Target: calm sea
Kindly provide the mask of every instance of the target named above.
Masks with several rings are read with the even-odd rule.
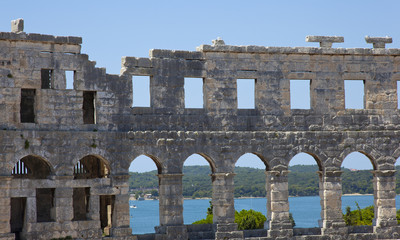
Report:
[[[158,211],[159,205],[158,200],[152,201],[130,201],[130,205],[136,205],[138,208],[130,208],[130,225],[134,234],[154,233],[154,226],[159,225],[159,215]],[[297,227],[304,228],[317,227],[321,209],[319,196],[314,196],[310,197],[289,197],[290,211],[294,218]],[[205,199],[201,199],[197,200],[184,200],[184,223],[188,224],[206,217],[206,212],[209,205],[209,200]],[[259,211],[266,215],[266,198],[245,198],[243,199],[235,199],[235,209],[239,211],[243,209],[247,210],[252,209]],[[356,210],[356,201],[362,209],[373,204],[373,195],[368,195],[366,196],[342,196],[342,208],[344,212],[347,205],[350,206],[352,210]],[[400,194],[396,198],[396,205],[397,209],[400,209]]]

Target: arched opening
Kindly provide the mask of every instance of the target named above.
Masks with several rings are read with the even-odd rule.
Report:
[[[320,189],[321,177],[318,173],[321,169],[320,163],[317,157],[305,152],[297,153],[290,161],[289,164],[288,185],[289,195],[289,210],[292,226],[296,228],[314,228],[319,227],[320,220],[322,217],[321,206]]]
[[[346,156],[342,163],[342,210],[344,214],[343,216],[345,223],[350,227],[350,233],[355,226],[372,226],[368,229],[364,229],[364,231],[372,232],[372,227],[374,220],[374,198],[373,175],[371,171],[375,169],[372,158],[364,153],[360,152],[352,152]]]
[[[140,155],[133,160],[129,168],[130,179],[129,180],[129,190],[130,196],[129,200],[130,212],[130,225],[133,234],[139,234],[154,233],[154,226],[158,226],[160,221],[159,218],[159,203],[158,199],[159,195],[159,180],[157,175],[162,173],[161,165],[155,157],[148,155]]]
[[[11,198],[10,204],[11,208],[10,222],[11,232],[15,233],[16,239],[20,239],[20,233],[22,232],[25,225],[26,218],[31,217],[36,217],[36,222],[51,222],[55,220],[54,211],[54,188],[40,188],[41,184],[36,184],[37,188],[32,189],[30,185],[22,184],[18,183],[13,186],[18,186],[18,192],[27,194],[20,197]],[[14,181],[20,181],[23,179],[33,180],[37,181],[45,179],[49,179],[52,174],[52,169],[46,160],[37,156],[30,155],[22,158],[15,164],[11,172]],[[35,192],[35,202],[28,202],[26,196],[32,193],[33,189]],[[26,208],[36,208],[36,216],[32,216],[32,212],[26,212]]]
[[[74,171],[73,173],[74,179],[89,179],[104,178],[108,178],[110,172],[110,168],[108,164],[105,160],[100,157],[93,155],[88,155],[79,160],[74,167]],[[91,200],[90,187],[74,187],[72,196],[73,208],[73,221],[82,221],[90,219],[90,202]],[[100,206],[100,214],[101,218],[104,217],[105,208],[106,196],[99,196]],[[96,201],[95,199],[92,200]]]
[[[235,220],[238,224],[238,229],[242,230],[246,229],[240,219],[248,214],[252,214],[249,210],[260,212],[262,214],[252,215],[258,218],[256,222],[260,223],[254,228],[262,229],[267,227],[267,218],[269,221],[271,213],[267,212],[267,208],[270,209],[267,205],[268,204],[267,199],[268,198],[266,190],[266,176],[265,171],[269,170],[266,160],[260,155],[256,153],[245,153],[236,161],[235,167],[234,186],[235,184],[234,194],[235,198],[234,205],[236,213],[235,216]],[[262,235],[267,236],[266,232]],[[245,236],[246,238],[246,231]]]
[[[24,157],[17,162],[14,166],[13,170],[12,171],[12,176],[15,178],[40,179],[44,179],[48,178],[51,174],[51,169],[48,163],[43,159],[39,157],[30,155],[25,157]]]
[[[183,214],[185,224],[191,224],[207,217],[207,210],[210,206],[210,200],[212,196],[212,183],[210,175],[213,171],[213,164],[211,160],[205,155],[201,154],[192,154],[184,161],[183,168],[183,173],[184,175],[182,179],[184,201],[183,208],[184,209]]]
[[[105,160],[98,156],[92,155],[88,155],[79,160],[74,167],[74,179],[89,179],[108,178],[110,173],[110,168],[109,164]],[[90,204],[91,198],[90,187],[73,187],[73,221],[82,221],[90,219]],[[105,235],[109,235],[109,231],[108,231],[111,226],[111,217],[113,205],[114,195],[99,195],[100,207],[100,217],[102,230]]]
[[[74,168],[74,179],[85,179],[104,178],[108,178],[108,177],[110,173],[110,168],[107,162],[99,157],[93,155],[89,155],[84,157],[78,161]]]

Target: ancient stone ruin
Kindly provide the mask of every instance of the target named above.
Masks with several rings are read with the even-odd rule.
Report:
[[[400,49],[387,49],[384,45],[392,42],[391,38],[366,37],[366,41],[373,44],[372,48],[331,48],[345,40],[341,37],[308,36],[306,41],[319,42],[319,47],[295,47],[229,46],[220,39],[213,41],[213,45],[202,45],[195,51],[151,50],[149,58],[122,57],[121,75],[110,75],[80,52],[82,39],[78,37],[63,37],[24,33],[22,18],[12,22],[12,32],[0,32],[0,210],[0,239],[49,239],[70,236],[77,239],[345,239],[399,239],[400,230],[396,221],[395,192],[395,163],[400,154],[400,112],[398,108],[397,82],[400,78]],[[255,153],[265,165],[268,219],[264,230],[255,232],[238,231],[234,219],[234,168],[236,160],[245,153]],[[369,158],[374,168],[373,174],[375,217],[373,227],[347,227],[342,218],[341,162],[350,152],[360,152]],[[288,185],[288,164],[291,158],[301,152],[311,154],[319,167],[319,193],[322,207],[319,229],[293,229],[289,220]],[[140,155],[149,156],[158,166],[160,221],[155,233],[144,236],[134,236],[130,227],[128,183],[130,162]],[[197,152],[208,161],[212,172],[211,177],[214,224],[210,226],[183,225],[182,171],[184,159]],[[150,107],[132,107],[132,76],[150,76]],[[193,109],[185,107],[184,90],[185,78],[200,78],[203,84],[203,108]],[[347,109],[343,83],[347,80],[362,80],[365,92],[363,109]],[[296,80],[309,80],[310,109],[294,109],[290,97],[290,83]],[[254,109],[238,109],[237,79],[246,79],[255,83]],[[67,90],[66,79],[67,74],[73,74],[73,87]]]

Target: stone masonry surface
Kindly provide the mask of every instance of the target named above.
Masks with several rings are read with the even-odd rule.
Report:
[[[320,43],[320,47],[295,47],[229,46],[220,39],[214,40],[212,45],[202,45],[195,51],[151,50],[149,58],[122,57],[121,75],[110,75],[80,52],[82,39],[78,37],[62,37],[24,33],[22,19],[12,21],[12,32],[0,32],[0,206],[0,239],[48,239],[70,236],[76,239],[316,239],[400,239],[400,230],[396,221],[394,164],[400,156],[400,113],[398,109],[397,81],[400,81],[400,49],[387,49],[384,45],[392,42],[391,38],[366,37],[366,41],[373,44],[373,48],[336,49],[331,46],[344,41],[343,37],[308,36],[307,41]],[[254,153],[266,164],[267,220],[265,229],[253,233],[238,231],[234,222],[234,168],[236,160],[245,153]],[[374,227],[348,228],[342,219],[341,200],[341,162],[351,152],[360,152],[369,158],[374,168],[373,175],[375,214]],[[321,209],[320,229],[292,229],[289,219],[288,186],[288,165],[291,158],[302,152],[310,154],[319,166]],[[158,167],[160,222],[155,234],[133,236],[129,223],[128,183],[130,162],[140,155],[149,156]],[[195,153],[204,156],[209,163],[212,173],[214,224],[210,226],[183,225],[182,169],[185,159]],[[185,78],[203,78],[204,107],[199,109],[185,108],[184,89]],[[292,109],[290,99],[290,80],[310,80],[310,109]],[[364,109],[345,109],[344,80],[362,80],[364,84]],[[132,107],[132,76],[150,76],[150,107]],[[252,79],[255,83],[255,109],[237,109],[237,79]],[[66,89],[66,74],[69,70],[73,75],[73,89]]]

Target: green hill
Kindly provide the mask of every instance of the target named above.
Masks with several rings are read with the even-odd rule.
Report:
[[[311,196],[319,194],[319,177],[317,173],[318,169],[317,165],[297,165],[289,167],[289,183],[289,196]],[[265,197],[265,174],[263,169],[258,169],[246,167],[236,167],[235,170],[236,175],[234,179],[235,183],[235,197]],[[211,173],[209,166],[184,166],[183,189],[183,193],[184,197],[198,198],[205,197],[211,197],[212,190],[210,173]],[[348,169],[343,168],[342,181],[342,190],[344,194],[356,193],[367,194],[373,194],[372,177],[370,170],[351,171]],[[131,191],[136,192],[143,190],[148,193],[153,189],[158,189],[158,184],[157,171],[152,171],[143,173],[131,173],[129,184]],[[396,173],[397,183],[396,193],[400,193],[400,171]],[[395,169],[400,170],[400,165]]]

